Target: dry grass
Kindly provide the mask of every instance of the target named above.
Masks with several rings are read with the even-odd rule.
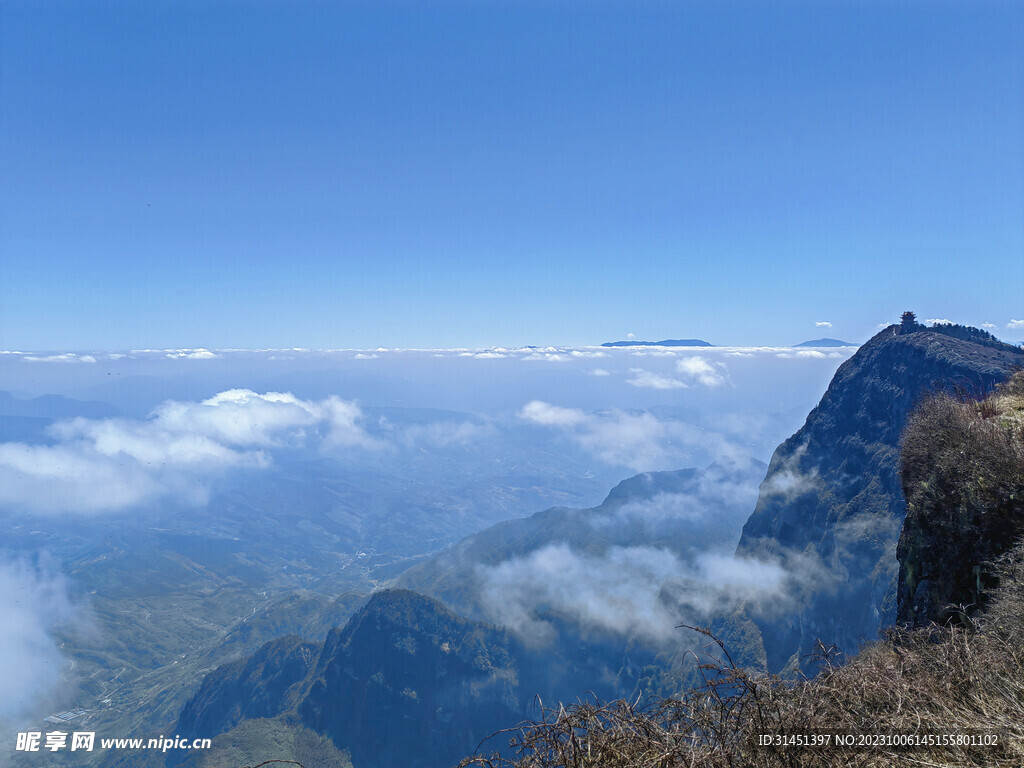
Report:
[[[774,676],[756,675],[732,664],[724,647],[708,633],[703,685],[679,697],[641,705],[623,701],[607,703],[584,702],[545,711],[542,722],[525,724],[492,738],[511,737],[510,757],[477,755],[460,764],[485,768],[702,768],[852,766],[1024,766],[1024,548],[1018,546],[999,567],[1002,584],[984,615],[965,626],[892,631],[885,640],[870,646],[841,666],[829,650],[820,648],[822,672],[812,680],[786,681]],[[836,746],[834,735],[997,735],[998,744],[909,747],[882,745]],[[829,746],[758,746],[759,735],[833,735]]]

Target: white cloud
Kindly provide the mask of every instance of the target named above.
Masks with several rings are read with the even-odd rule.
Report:
[[[368,354],[364,353],[358,353],[352,358],[360,360],[371,359],[378,359],[380,355],[373,353]]]
[[[627,338],[629,339],[633,339],[635,338],[635,334],[631,332],[627,333]]]
[[[553,639],[554,627],[536,615],[538,608],[554,611],[588,629],[603,629],[626,635],[638,634],[645,639],[662,642],[668,639],[678,619],[658,599],[658,587],[680,571],[679,559],[667,550],[642,547],[612,548],[603,556],[577,554],[565,543],[541,548],[524,557],[506,561],[492,568],[481,568],[478,572],[481,585],[481,604],[491,620],[514,631],[530,644],[543,645]]]
[[[1007,324],[1007,329],[1024,329],[1024,320],[1012,319]]]
[[[815,322],[815,326],[819,328],[832,328],[832,323],[828,321],[819,321]]]
[[[172,493],[192,503],[205,502],[208,482],[231,469],[266,467],[271,461],[269,449],[290,445],[303,445],[313,434],[323,448],[352,447],[375,449],[382,446],[358,425],[362,415],[358,406],[333,396],[320,401],[303,401],[288,393],[269,392],[262,395],[242,388],[222,392],[202,402],[165,402],[147,420],[78,418],[53,425],[48,432],[55,442],[47,445],[0,443],[0,503],[42,512],[95,512],[124,509]]]
[[[192,349],[168,350],[166,354],[167,358],[177,359],[204,360],[218,359],[222,356],[207,349],[202,348]]]
[[[96,358],[91,355],[80,355],[68,352],[68,353],[51,355],[47,356],[38,356],[26,355],[22,357],[23,360],[33,362],[75,363],[97,363]]]
[[[587,417],[582,410],[565,408],[549,404],[535,399],[523,407],[518,413],[519,417],[544,426],[574,426],[585,421]]]
[[[447,447],[454,445],[465,446],[482,439],[496,434],[495,428],[489,423],[442,421],[425,424],[412,424],[397,428],[396,440],[407,447],[417,447],[428,446],[432,448]],[[395,430],[386,419],[382,419],[382,426],[388,429]]]
[[[951,320],[944,318],[928,318],[925,322],[935,325],[944,324],[952,324]]]
[[[640,357],[676,357],[677,355],[676,351],[654,348],[650,348],[643,351],[637,351],[629,353],[633,356]]]
[[[572,350],[571,355],[577,358],[603,358],[608,356],[606,352],[601,351],[587,350]]]
[[[720,433],[706,431],[689,423],[673,420],[661,421],[649,412],[627,412],[615,408],[595,413],[586,413],[582,410],[555,406],[542,401],[533,401],[518,411],[520,417],[546,427],[563,430],[569,439],[608,465],[626,467],[634,471],[665,470],[687,466],[694,454],[732,455],[735,451]]]
[[[561,362],[566,361],[572,358],[568,355],[556,352],[544,351],[539,350],[520,358],[525,361],[538,361]]]
[[[635,368],[630,371],[634,374],[632,378],[626,380],[626,383],[635,387],[650,388],[661,390],[684,388],[688,388],[689,385],[682,381],[674,378],[643,369],[637,369]]]
[[[0,630],[0,722],[20,726],[19,720],[40,717],[47,698],[58,693],[62,670],[66,664],[52,635],[54,628],[73,620],[76,613],[68,598],[66,580],[55,565],[44,559],[38,562],[4,557],[0,559]]]
[[[693,382],[710,387],[714,387],[725,383],[727,376],[727,371],[723,363],[711,363],[705,358],[697,355],[676,361],[676,369],[678,373],[687,377]]]
[[[795,353],[796,358],[803,358],[818,359],[827,358],[826,354],[816,350],[800,350]]]
[[[602,377],[611,375],[609,371],[605,369],[600,368],[596,368],[585,372],[589,375]]]
[[[986,322],[981,324],[982,329],[983,328],[990,329],[995,328],[997,327],[995,323]]]
[[[724,553],[705,553],[688,563],[669,550],[655,547],[610,547],[601,554],[579,553],[565,543],[550,545],[491,567],[477,567],[480,590],[480,603],[490,620],[517,633],[527,643],[540,647],[554,639],[555,628],[540,615],[552,613],[576,624],[584,631],[598,630],[641,639],[655,644],[678,643],[681,638],[676,628],[681,621],[704,622],[715,611],[750,599],[766,607],[781,602],[790,588],[789,575],[781,563],[746,560]]]

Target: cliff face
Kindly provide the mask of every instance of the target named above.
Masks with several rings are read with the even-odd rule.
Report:
[[[758,619],[770,669],[777,670],[799,662],[801,656],[811,652],[817,637],[850,652],[896,619],[896,542],[906,509],[899,478],[899,439],[912,409],[928,393],[956,390],[983,396],[1024,363],[1024,351],[996,342],[982,343],[927,329],[901,333],[892,325],[871,339],[840,367],[818,406],[811,412],[802,428],[775,450],[754,511],[744,527],[737,553],[746,556],[799,558],[808,568],[796,610],[767,619]]]
[[[265,643],[253,655],[220,667],[207,675],[196,694],[186,703],[179,717],[175,733],[190,738],[207,738],[230,730],[246,719],[274,717],[281,713],[289,699],[289,693],[304,680],[312,669],[320,649],[318,644],[307,642],[295,636],[288,636]],[[167,764],[172,765],[185,756],[172,751]]]
[[[303,725],[329,736],[339,745],[350,750],[355,765],[398,768],[455,763],[484,737],[522,716],[519,708],[517,667],[504,632],[457,616],[436,601],[406,590],[378,592],[344,628],[330,632],[296,709]]]
[[[505,632],[458,617],[437,601],[406,590],[389,590],[377,593],[341,628],[332,630],[323,644],[304,643],[293,637],[269,642],[248,658],[213,671],[183,709],[174,733],[188,737],[210,737],[228,731],[246,719],[279,717],[330,737],[337,746],[350,751],[355,765],[377,768],[406,768],[447,765],[470,753],[485,736],[523,718],[518,692],[518,670]]]
[[[985,597],[998,584],[991,562],[1010,549],[1024,531],[1024,373],[1018,373],[994,395],[981,402],[960,401],[947,397],[930,398],[911,418],[904,435],[900,474],[908,510],[896,552],[900,565],[898,588],[898,621],[911,624],[946,623],[983,608]]]

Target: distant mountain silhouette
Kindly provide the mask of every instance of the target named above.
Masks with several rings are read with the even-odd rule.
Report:
[[[819,339],[806,341],[792,346],[796,347],[833,347],[858,346],[858,344],[830,338],[821,338]]]
[[[602,343],[601,347],[617,347],[650,346],[685,347],[710,347],[715,346],[708,342],[698,339],[669,339],[655,342],[631,340]]]

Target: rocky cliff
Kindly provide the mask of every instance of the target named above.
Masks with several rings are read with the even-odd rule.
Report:
[[[797,665],[801,657],[811,651],[818,638],[850,652],[896,619],[896,544],[906,508],[899,477],[899,439],[912,409],[929,393],[956,391],[982,397],[1024,363],[1024,350],[1000,343],[983,332],[951,334],[937,328],[889,326],[871,339],[839,368],[818,406],[810,413],[803,427],[776,449],[761,487],[755,510],[744,527],[738,550],[739,555],[783,559],[806,570],[793,608],[778,615],[758,620],[770,669],[778,670]]]

